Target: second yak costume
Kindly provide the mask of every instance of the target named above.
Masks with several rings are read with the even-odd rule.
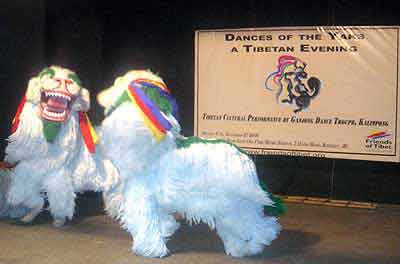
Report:
[[[264,206],[274,207],[275,203],[271,199],[269,194],[261,188],[253,161],[238,147],[224,141],[182,137],[180,132],[175,101],[162,79],[148,71],[132,71],[116,79],[113,86],[98,94],[98,101],[105,109],[106,117],[102,123],[100,137],[102,146],[107,150],[107,154],[119,171],[122,183],[119,187],[105,193],[105,202],[108,212],[113,216],[119,218],[123,226],[132,236],[134,241],[132,249],[134,253],[149,257],[163,257],[169,253],[165,243],[180,225],[172,215],[177,212],[192,223],[204,222],[216,230],[224,244],[226,253],[238,257],[253,255],[259,253],[276,238],[280,230],[277,217],[264,215]]]

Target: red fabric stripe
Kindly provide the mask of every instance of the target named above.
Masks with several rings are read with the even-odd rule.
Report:
[[[142,110],[145,114],[151,121],[157,129],[163,133],[166,133],[166,131],[164,128],[152,114],[151,112],[146,106],[140,99],[134,91],[133,87],[129,87],[129,90],[138,105]]]
[[[79,123],[82,135],[85,143],[90,153],[94,153],[95,151],[95,145],[92,138],[86,117],[85,113],[81,111],[79,113],[78,111],[79,117]]]
[[[17,130],[20,120],[20,115],[22,112],[24,106],[26,102],[26,96],[24,95],[20,102],[18,106],[17,111],[12,124],[11,133],[12,134]]]
[[[12,164],[7,162],[1,162],[0,160],[0,169],[11,169],[15,168],[16,164]]]

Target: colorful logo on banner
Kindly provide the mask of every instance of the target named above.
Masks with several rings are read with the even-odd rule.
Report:
[[[371,149],[380,150],[382,151],[387,150],[391,150],[392,148],[393,143],[391,139],[391,134],[390,134],[386,131],[374,131],[374,132],[367,136],[365,142],[365,147]]]
[[[385,131],[376,131],[378,132],[374,132],[368,136],[367,137],[368,139],[373,140],[381,139],[386,138],[392,135],[390,134]]]
[[[294,111],[296,113],[304,110],[308,108],[311,102],[319,93],[321,86],[321,81],[315,77],[308,78],[308,75],[305,69],[307,65],[303,60],[290,55],[283,55],[278,58],[276,71],[270,73],[266,79],[265,84],[266,89],[275,93],[277,102],[280,103],[286,103],[290,105],[295,105],[296,107]]]

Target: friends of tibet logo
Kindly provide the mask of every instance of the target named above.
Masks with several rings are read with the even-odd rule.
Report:
[[[375,131],[366,137],[365,143],[365,147],[369,149],[380,150],[390,150],[392,149],[392,145],[391,134],[385,131]]]
[[[307,64],[302,60],[290,55],[283,55],[278,58],[276,70],[268,75],[265,82],[266,89],[275,93],[277,103],[282,103],[296,106],[293,113],[297,113],[306,109],[310,106],[311,100],[316,98],[319,93],[321,86],[321,81],[315,77],[308,78],[308,74],[305,70]]]

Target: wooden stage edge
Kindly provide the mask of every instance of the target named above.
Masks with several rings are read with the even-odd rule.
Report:
[[[322,198],[302,196],[291,196],[275,195],[280,198],[285,202],[288,203],[297,203],[314,205],[329,206],[337,207],[358,208],[364,209],[375,210],[381,206],[376,203],[366,202],[360,202],[344,200],[338,200],[326,198]],[[389,205],[387,206],[394,207],[398,207],[395,205]],[[400,206],[398,206],[399,208],[400,210]]]

